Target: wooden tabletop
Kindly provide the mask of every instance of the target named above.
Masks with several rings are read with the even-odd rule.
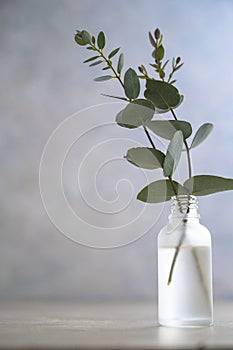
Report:
[[[215,304],[215,323],[213,327],[199,328],[185,328],[179,329],[175,328],[159,327],[156,318],[156,305],[152,303],[92,303],[28,302],[8,302],[0,302],[0,349],[104,349],[176,349],[218,349],[233,348],[233,302],[220,302]]]

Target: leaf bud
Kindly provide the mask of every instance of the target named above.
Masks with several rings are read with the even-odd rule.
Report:
[[[180,63],[181,59],[180,57],[177,57],[176,61],[176,65],[178,65]]]
[[[154,36],[157,41],[160,37],[161,35],[161,34],[159,29],[157,28],[154,32]]]
[[[143,74],[143,70],[141,66],[138,66],[138,70],[141,71],[139,72]]]
[[[157,47],[156,43],[151,33],[149,31],[149,39],[151,44],[155,49]]]

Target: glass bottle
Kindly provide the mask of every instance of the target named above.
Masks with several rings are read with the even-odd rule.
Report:
[[[197,327],[210,326],[213,322],[212,271],[211,237],[209,230],[198,222],[200,217],[197,211],[197,200],[195,196],[187,195],[180,195],[171,198],[171,212],[168,223],[160,232],[158,236],[158,318],[160,325],[166,326],[183,327]]]

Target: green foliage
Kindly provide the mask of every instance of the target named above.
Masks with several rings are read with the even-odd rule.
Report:
[[[97,43],[99,48],[100,49],[102,50],[105,46],[105,40],[106,42],[105,38],[105,34],[101,31],[98,35],[97,39]]]
[[[115,120],[118,125],[125,128],[133,129],[138,127],[140,125],[134,125],[134,121],[130,121],[128,125],[127,122],[127,120],[123,118],[123,114],[124,110],[121,110],[117,115]]]
[[[89,65],[89,67],[93,67],[102,63],[104,62],[101,60],[99,60]]]
[[[154,114],[154,107],[152,103],[150,101],[142,99],[138,99],[130,103],[121,111],[123,113],[117,115],[116,120],[117,124],[124,127],[129,128],[135,128],[145,124],[147,121],[152,119]]]
[[[78,31],[78,29],[75,36],[75,40],[78,45],[84,46],[87,44],[83,41],[81,31]]]
[[[162,152],[156,149],[143,147],[139,147],[137,148],[133,148],[128,150],[127,154],[125,157],[129,162],[138,167],[146,169],[155,169],[162,168],[165,156]]]
[[[186,139],[190,136],[192,132],[192,128],[190,123],[185,121],[175,120],[153,120],[147,122],[146,125],[149,129],[157,135],[161,137],[166,139],[171,140],[174,135],[176,131],[180,130],[183,134],[183,138]]]
[[[101,56],[94,56],[90,58],[85,60],[83,63],[87,63],[92,61],[95,60]],[[101,62],[102,62],[102,61],[101,60]]]
[[[106,94],[102,94],[100,95],[108,97],[121,100],[126,101],[128,101],[127,98],[116,96]]]
[[[165,51],[163,46],[162,45],[160,46],[153,51],[152,56],[154,58],[159,61],[161,61],[164,57],[164,55]]]
[[[85,30],[84,29],[81,33],[81,37],[83,42],[86,46],[86,44],[91,44],[91,35]]]
[[[157,109],[167,111],[168,109],[175,108],[180,102],[180,95],[178,90],[172,85],[168,83],[162,81],[156,80],[147,80],[146,87],[146,89],[144,93],[145,98],[146,98],[152,102]]]
[[[78,45],[85,46],[87,50],[93,51],[94,55],[83,62],[88,63],[90,67],[95,67],[103,63],[105,67],[101,67],[103,71],[109,70],[111,74],[100,76],[93,80],[103,82],[114,78],[118,80],[126,96],[121,97],[104,94],[102,95],[127,102],[127,106],[116,115],[116,122],[119,126],[130,129],[142,127],[152,147],[140,147],[129,149],[125,157],[127,161],[138,167],[151,170],[163,168],[163,175],[169,179],[155,181],[142,189],[137,198],[143,202],[156,203],[169,200],[175,194],[192,194],[201,196],[222,191],[233,190],[233,180],[211,175],[204,175],[192,176],[190,153],[192,149],[201,144],[213,129],[212,123],[205,123],[198,129],[189,147],[188,139],[192,133],[192,127],[189,122],[178,119],[174,111],[183,101],[183,97],[174,85],[176,81],[173,76],[184,65],[179,56],[171,60],[164,59],[165,53],[163,42],[163,36],[158,28],[153,33],[149,32],[149,39],[152,46],[154,62],[150,64],[158,75],[160,80],[150,77],[145,65],[140,64],[138,68],[140,76],[131,68],[126,69],[123,80],[121,76],[124,64],[124,54],[120,52],[115,67],[112,60],[120,51],[120,47],[113,49],[109,54],[105,54],[106,44],[106,39],[103,31],[98,32],[97,39],[86,30],[77,30],[74,39]],[[189,177],[182,186],[172,179],[180,159],[183,147],[186,151],[188,163]],[[165,154],[156,148],[153,140],[150,135],[149,130],[154,134],[170,141]],[[171,112],[174,120],[152,120],[154,114],[162,114]],[[146,80],[146,85],[143,98],[139,98],[141,88],[140,79]],[[168,73],[169,63],[171,61],[171,69]]]
[[[110,54],[108,56],[109,60],[110,59],[116,55],[120,49],[120,48],[121,47],[117,48],[110,52]]]
[[[123,68],[124,62],[124,57],[123,53],[121,53],[118,60],[117,71],[120,75],[121,73]]]
[[[99,82],[107,81],[108,80],[112,79],[112,76],[111,75],[107,75],[105,76],[101,76],[94,79],[94,81]]]
[[[174,197],[174,189],[169,180],[159,180],[149,184],[149,185],[145,187],[138,193],[137,198],[139,200],[143,202],[152,203],[159,203],[170,200],[173,195]],[[175,181],[172,182],[177,193],[178,194],[187,194],[187,192],[185,188],[181,185]]]
[[[206,139],[213,129],[213,124],[209,123],[205,123],[198,129],[194,137],[190,148],[192,148],[196,147],[200,144]]]
[[[192,177],[185,181],[183,185],[189,192],[190,193],[197,196],[202,196],[211,194],[224,191],[233,190],[233,179],[226,178],[210,175],[198,175]]]
[[[126,72],[124,76],[124,88],[126,96],[130,99],[135,99],[139,96],[140,90],[140,84],[139,79],[136,72],[131,68],[129,68]]]
[[[174,135],[169,144],[165,158],[163,166],[164,176],[167,177],[172,177],[179,162],[181,156],[183,144],[183,135],[181,131],[176,131]]]

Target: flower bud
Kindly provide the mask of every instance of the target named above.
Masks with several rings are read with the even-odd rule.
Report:
[[[176,61],[176,65],[178,65],[180,63],[181,59],[180,57],[177,57]]]

